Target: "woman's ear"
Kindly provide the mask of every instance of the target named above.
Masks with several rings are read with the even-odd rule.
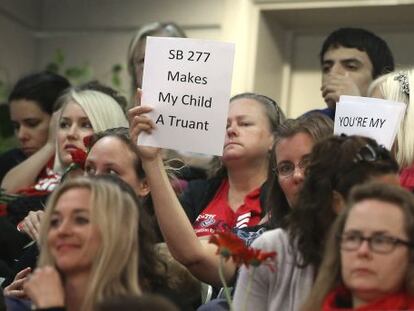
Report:
[[[139,187],[138,192],[137,192],[140,197],[144,197],[148,195],[150,192],[150,187],[145,177],[140,180]]]
[[[332,205],[333,210],[337,215],[341,213],[345,206],[345,201],[343,197],[339,192],[335,191],[333,191],[333,207]]]

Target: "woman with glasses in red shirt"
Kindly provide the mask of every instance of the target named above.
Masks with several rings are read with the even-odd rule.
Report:
[[[327,245],[325,255],[309,299],[302,310],[322,310],[326,311],[341,310],[414,310],[414,268],[413,264],[414,234],[414,197],[407,191],[397,186],[373,183],[356,188],[352,191],[347,209],[336,221],[332,229]]]

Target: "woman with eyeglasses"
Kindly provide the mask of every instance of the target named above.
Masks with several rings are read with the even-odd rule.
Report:
[[[313,116],[305,116],[295,120],[288,120],[278,127],[275,133],[276,141],[276,146],[283,143],[283,148],[276,149],[275,145],[271,149],[270,163],[266,163],[266,170],[271,177],[270,186],[267,191],[269,196],[261,195],[264,206],[262,214],[261,227],[233,228],[239,236],[251,241],[266,230],[282,224],[282,220],[289,211],[288,201],[285,196],[284,191],[289,192],[289,200],[293,199],[297,187],[303,179],[296,176],[295,189],[286,190],[279,186],[278,178],[274,176],[274,169],[276,165],[276,158],[280,158],[278,163],[286,166],[295,165],[308,157],[314,143],[332,134],[333,126],[331,120],[324,116],[318,114]],[[194,232],[191,221],[186,216],[169,184],[159,182],[163,179],[153,172],[160,170],[155,168],[145,168],[149,165],[142,155],[144,168],[152,190],[155,210],[162,232],[173,255],[182,263],[198,278],[207,283],[220,286],[221,282],[218,273],[219,258],[216,254],[216,247],[205,240],[199,240]],[[244,143],[248,131],[253,131],[243,125],[251,119],[250,112],[258,108],[260,112],[264,110],[260,107],[265,103],[255,104],[252,99],[248,101],[241,96],[236,96],[231,105],[235,105],[234,112],[230,113],[229,122],[236,118],[237,114],[243,112],[239,106],[248,105],[256,106],[245,110],[237,124],[230,124],[228,131],[229,141]],[[229,155],[234,154],[232,161],[236,161],[235,154],[239,153],[239,161],[247,162],[247,156],[242,157],[242,153],[248,146],[230,146],[225,152],[226,162],[230,160]],[[229,260],[224,267],[225,277],[228,281],[234,281],[236,265]],[[238,172],[230,161],[231,166],[227,168],[229,181]],[[215,193],[207,194],[215,189],[210,185],[205,192],[203,202]],[[208,203],[198,202],[196,197],[189,202],[195,202],[200,207]],[[295,171],[295,175],[303,174],[303,166]],[[287,180],[291,178],[285,170],[283,179]],[[239,166],[238,173],[242,172],[243,168]],[[184,200],[184,209],[188,203]],[[272,214],[269,220],[266,214]],[[212,182],[202,182],[206,185]],[[253,142],[248,143],[254,146]],[[142,147],[138,147],[143,152]]]
[[[351,193],[347,208],[338,218],[332,228],[321,267],[309,298],[303,307],[303,311],[320,310],[327,311],[342,310],[414,310],[414,280],[412,259],[414,246],[414,197],[407,191],[397,186],[373,183],[355,188]]]
[[[286,219],[291,209],[295,204],[305,177],[305,171],[314,144],[332,135],[333,131],[333,123],[330,118],[318,113],[312,113],[300,117],[296,119],[288,119],[280,125],[275,133],[275,142],[272,150],[269,169],[268,182],[269,186],[267,198],[264,205],[268,215],[268,227],[273,228],[284,227],[286,224]]]
[[[387,150],[381,147],[372,139],[358,136],[340,137],[333,136],[317,143],[310,154],[304,181],[297,199],[289,215],[287,224],[284,229],[280,228],[266,232],[253,242],[253,246],[268,252],[276,251],[276,270],[273,274],[266,266],[256,268],[253,277],[247,268],[242,266],[236,287],[234,303],[236,310],[242,309],[251,310],[299,310],[313,285],[315,274],[320,265],[328,231],[331,225],[342,208],[349,192],[354,185],[361,184],[374,178],[385,182],[398,183],[398,165]],[[249,298],[244,299],[248,290]]]

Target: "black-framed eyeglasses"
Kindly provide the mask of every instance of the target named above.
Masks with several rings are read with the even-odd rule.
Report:
[[[373,162],[379,160],[384,160],[389,158],[389,152],[381,145],[377,146],[369,145],[371,144],[367,144],[360,148],[360,149],[356,154],[354,158],[354,162],[356,163],[361,162]]]
[[[360,248],[360,247],[364,241],[367,241],[369,247],[372,252],[383,254],[391,253],[399,245],[403,245],[413,249],[414,244],[408,241],[403,240],[399,238],[388,235],[380,234],[375,234],[369,237],[365,237],[359,232],[351,232],[349,233],[344,233],[338,237],[340,244],[340,249],[347,251],[355,251]]]
[[[281,177],[285,177],[286,178],[292,176],[295,171],[296,168],[299,168],[303,173],[310,161],[309,156],[305,156],[295,165],[294,163],[290,162],[283,162],[277,165],[275,169],[276,174]]]

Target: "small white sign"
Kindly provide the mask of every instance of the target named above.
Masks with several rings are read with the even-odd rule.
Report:
[[[339,101],[336,105],[335,121],[334,128],[334,134],[360,135],[369,137],[374,139],[390,151],[405,113],[406,105],[403,103],[375,98],[352,96],[341,96]]]
[[[147,146],[160,147],[185,151],[216,155],[222,155],[230,96],[235,44],[206,40],[181,38],[147,37],[146,46],[141,105],[152,106],[154,110],[148,115],[155,122],[156,128],[151,135],[142,132],[139,137],[139,144]]]

